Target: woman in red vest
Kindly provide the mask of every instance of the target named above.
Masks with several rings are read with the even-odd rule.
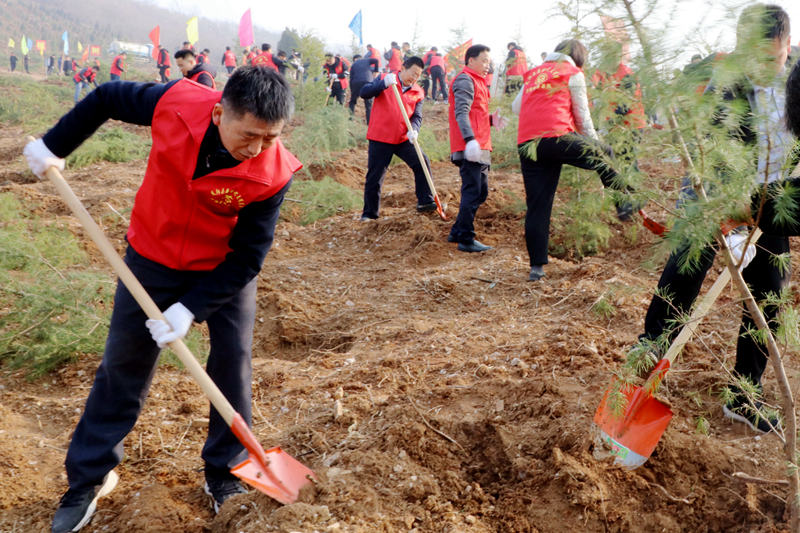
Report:
[[[585,78],[581,69],[588,55],[586,47],[575,38],[560,42],[554,52],[548,55],[543,64],[525,73],[523,88],[512,104],[512,110],[520,115],[517,140],[526,195],[525,237],[531,266],[529,281],[537,281],[544,276],[543,266],[548,262],[549,229],[552,206],[562,165],[567,164],[598,172],[604,187],[616,188],[617,172],[609,165],[612,149],[599,141],[589,111]]]
[[[360,91],[360,97],[365,99],[374,98],[367,134],[369,142],[368,153],[368,167],[365,181],[364,204],[361,220],[366,221],[378,218],[379,214],[381,186],[392,158],[395,154],[408,165],[414,174],[417,200],[417,211],[424,212],[436,210],[436,206],[421,164],[411,141],[417,137],[422,120],[421,110],[424,99],[424,91],[416,83],[422,73],[424,64],[421,58],[413,56],[404,61],[398,74],[388,73],[363,86]],[[408,130],[392,89],[393,84],[398,86],[406,113],[409,117],[412,128]],[[427,157],[423,154],[426,164],[430,171],[430,163]]]

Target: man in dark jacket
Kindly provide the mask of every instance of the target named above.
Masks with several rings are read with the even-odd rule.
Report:
[[[360,54],[353,55],[353,62],[350,68],[350,93],[349,107],[351,114],[354,113],[357,101],[360,96],[361,89],[367,84],[373,81],[374,76],[379,70],[379,60],[376,58],[363,58]],[[372,98],[363,98],[364,102],[366,115],[366,123],[369,124],[372,106]]]
[[[182,79],[165,84],[120,81],[103,84],[66,115],[43,138],[29,143],[23,151],[33,172],[41,178],[51,165],[63,169],[64,159],[109,118],[151,127],[153,142],[148,163],[131,215],[125,261],[164,314],[166,321],[149,320],[123,284],[118,284],[105,351],[82,415],[72,437],[65,462],[69,486],[53,518],[52,532],[77,531],[90,520],[98,498],[111,491],[117,480],[114,469],[123,458],[123,440],[137,421],[163,346],[186,335],[193,322],[207,322],[211,347],[206,368],[211,378],[247,424],[251,424],[251,349],[256,310],[257,275],[272,243],[279,210],[293,173],[303,166],[283,146],[279,137],[293,110],[292,94],[283,77],[268,68],[242,67],[232,74],[223,92],[210,91]],[[216,511],[229,497],[247,491],[228,469],[246,457],[245,449],[213,407],[203,452],[205,487]]]

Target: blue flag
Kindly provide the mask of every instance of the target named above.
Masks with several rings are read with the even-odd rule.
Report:
[[[62,35],[62,39],[64,43],[63,47],[63,51],[64,55],[68,55],[69,54],[68,33],[66,30]]]
[[[349,24],[349,29],[358,37],[359,41],[359,45],[363,45],[362,30],[362,13],[360,9],[357,14],[353,18]]]

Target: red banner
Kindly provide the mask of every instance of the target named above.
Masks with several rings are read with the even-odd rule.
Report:
[[[40,53],[40,55],[43,55],[46,49],[46,41],[44,40],[36,40],[35,43],[35,47]]]
[[[100,56],[101,54],[101,49],[99,45],[90,45],[90,55],[93,56]]]
[[[464,66],[464,60],[467,49],[473,45],[473,40],[472,38],[460,45],[453,48],[447,55],[446,60],[449,67],[457,69]]]
[[[157,25],[148,35],[150,39],[153,44],[152,56],[154,60],[158,60],[158,46],[160,42],[160,26]]]

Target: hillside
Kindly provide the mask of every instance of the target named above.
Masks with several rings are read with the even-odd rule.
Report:
[[[9,37],[18,43],[22,33],[33,40],[44,39],[48,41],[48,51],[61,51],[63,31],[68,31],[71,51],[77,51],[77,42],[99,44],[104,52],[112,40],[121,40],[149,44],[148,34],[156,25],[160,25],[162,45],[174,51],[186,37],[185,27],[189,16],[161,8],[145,2],[126,0],[111,2],[100,0],[82,0],[78,2],[67,0],[5,0],[0,18],[0,36],[6,44]],[[226,46],[239,47],[237,23],[213,21],[205,18],[199,18],[199,47],[211,49],[214,56],[220,55]],[[257,43],[264,42],[276,43],[281,35],[255,26],[254,31]]]

